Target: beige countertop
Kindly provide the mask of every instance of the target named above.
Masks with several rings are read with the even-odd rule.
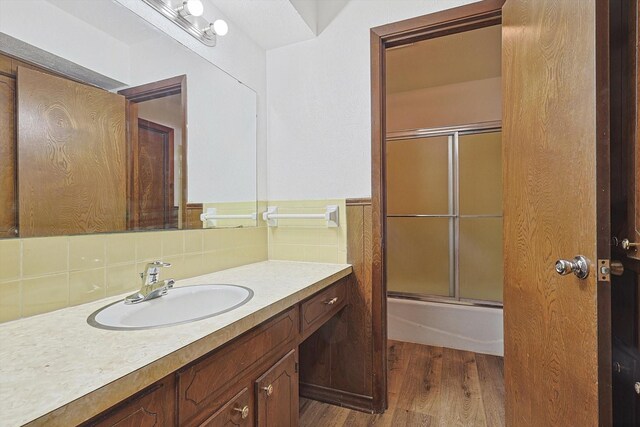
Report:
[[[245,286],[254,290],[254,296],[248,303],[232,311],[195,322],[150,330],[116,331],[98,329],[88,325],[86,319],[93,312],[109,303],[122,299],[123,295],[49,313],[0,324],[0,426],[34,425],[65,426],[77,424],[90,418],[201,356],[225,343],[350,273],[352,269],[350,265],[278,261],[267,261],[234,268],[176,282],[176,286],[207,283],[227,283]]]

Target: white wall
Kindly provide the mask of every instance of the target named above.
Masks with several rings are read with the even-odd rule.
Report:
[[[24,42],[116,80],[123,82],[129,78],[129,50],[127,45],[108,34],[79,19],[48,2],[43,0],[0,0],[0,31]]]
[[[156,37],[131,46],[132,67],[130,84],[135,86],[180,75],[187,74],[187,124],[188,202],[200,203],[213,202],[231,202],[256,200],[256,93],[246,86],[203,59],[164,37]]]
[[[387,95],[387,131],[454,126],[467,124],[501,120],[502,103],[501,94],[501,77],[488,79],[471,81],[404,92],[395,93]]]
[[[351,0],[317,38],[268,51],[267,56],[268,142],[268,196],[269,200],[298,199],[320,199],[358,197],[371,196],[370,58],[370,28],[381,25],[474,2],[467,0]]]

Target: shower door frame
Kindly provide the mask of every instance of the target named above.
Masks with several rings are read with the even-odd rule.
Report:
[[[432,128],[416,129],[388,132],[384,140],[386,153],[386,142],[441,136],[449,137],[449,154],[448,177],[449,211],[447,215],[437,214],[386,214],[386,204],[384,220],[386,232],[387,227],[386,223],[388,218],[446,218],[454,221],[449,221],[449,286],[450,296],[423,293],[392,291],[387,291],[388,297],[434,302],[502,308],[504,303],[498,301],[464,298],[460,296],[459,252],[460,246],[460,234],[459,227],[461,218],[502,218],[502,213],[498,215],[462,215],[459,211],[459,149],[458,139],[460,135],[469,135],[485,133],[502,132],[502,121],[491,121],[463,125]]]

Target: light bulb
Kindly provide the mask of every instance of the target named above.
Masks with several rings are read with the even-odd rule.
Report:
[[[185,17],[190,16],[198,17],[202,15],[204,10],[203,3],[199,0],[185,0],[180,8],[178,8],[178,12],[181,16]]]
[[[222,36],[226,35],[228,32],[228,25],[225,21],[221,19],[218,19],[213,22],[212,26],[214,31],[216,35]]]

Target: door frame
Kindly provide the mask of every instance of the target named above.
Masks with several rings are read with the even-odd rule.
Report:
[[[187,159],[187,78],[186,74],[122,90],[117,93],[124,96],[127,101],[127,119],[128,137],[132,140],[137,140],[138,123],[137,125],[138,111],[137,103],[178,94],[182,95],[181,96],[182,129],[181,152],[181,170],[180,183],[181,191],[178,229],[187,229],[187,204],[188,196],[187,192],[188,186]],[[131,171],[132,154],[128,152],[128,170]],[[128,196],[129,204],[128,208],[131,213],[131,193]],[[132,222],[130,217],[129,224],[133,226]],[[132,188],[128,188],[127,191],[131,192]],[[135,215],[131,216],[135,219]]]
[[[370,32],[371,63],[372,187],[372,235],[373,257],[372,269],[373,307],[374,367],[378,368],[374,377],[374,402],[386,409],[387,403],[386,374],[387,364],[385,351],[387,338],[385,248],[386,244],[385,215],[385,156],[384,143],[386,132],[385,123],[386,119],[385,52],[387,48],[500,23],[505,0],[484,0],[479,2],[373,28]],[[597,234],[597,250],[600,258],[610,259],[610,245],[609,172],[610,156],[609,147],[610,129],[609,102],[599,102],[596,114],[597,144],[597,187],[598,199],[597,221],[600,228]],[[610,425],[612,421],[611,381],[611,366],[610,279],[598,275],[598,376],[600,425]],[[596,88],[599,98],[608,100],[610,95],[609,80],[609,0],[596,0],[596,54],[599,59],[596,65]]]
[[[372,144],[371,148],[372,174],[372,245],[373,249],[372,276],[372,315],[374,359],[373,396],[375,410],[384,411],[387,407],[387,297],[386,274],[386,255],[385,202],[386,198],[385,187],[385,151],[384,144],[386,132],[386,86],[385,79],[386,73],[385,52],[387,48],[484,27],[501,23],[502,7],[505,0],[484,0],[479,2],[372,28],[370,32],[371,76],[371,110]]]

